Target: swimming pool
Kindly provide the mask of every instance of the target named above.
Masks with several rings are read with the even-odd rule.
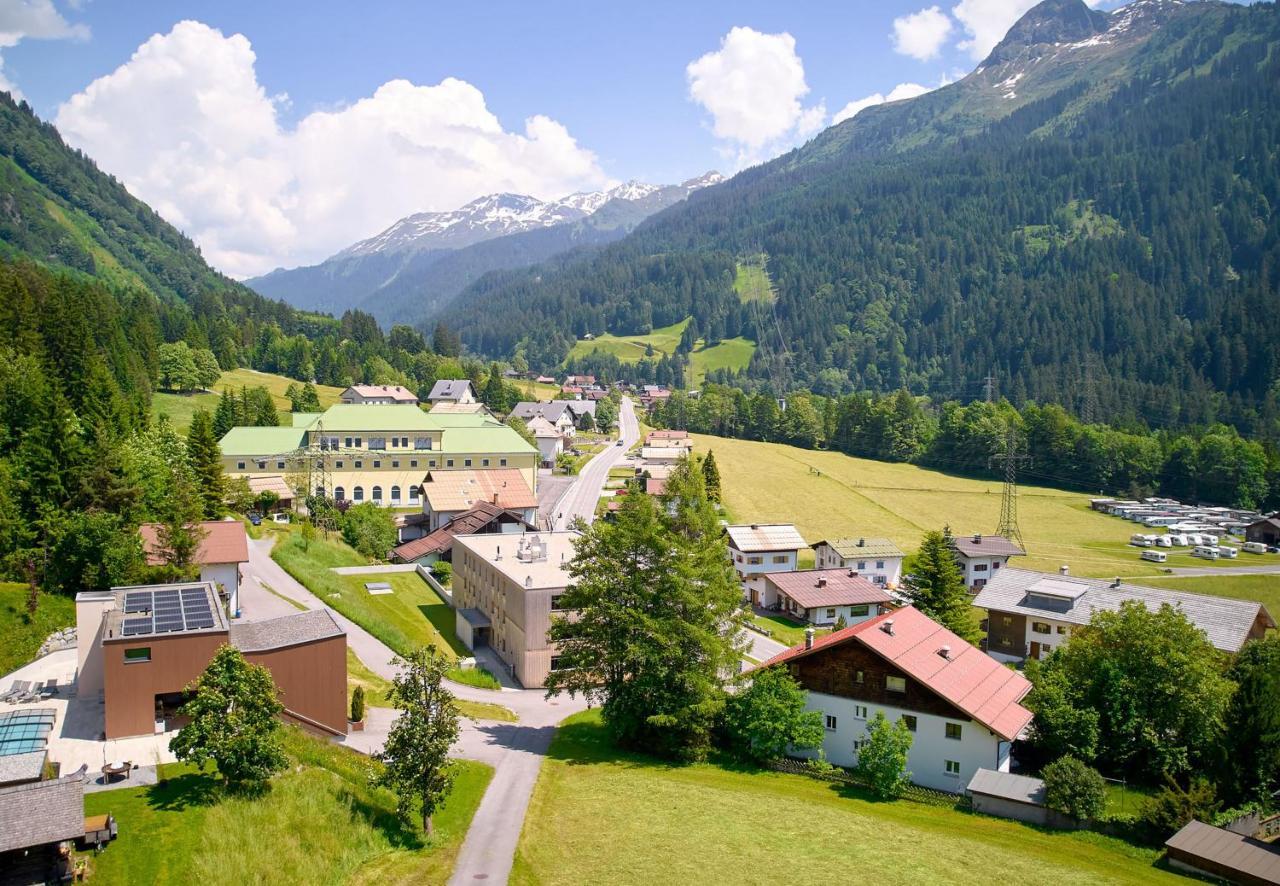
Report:
[[[19,710],[0,714],[0,756],[6,756],[44,750],[56,719],[56,710],[52,708],[38,708],[30,710]]]

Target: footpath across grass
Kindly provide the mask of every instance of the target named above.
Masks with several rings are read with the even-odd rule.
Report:
[[[34,659],[45,639],[52,633],[75,624],[75,603],[71,597],[39,593],[36,613],[30,614],[27,610],[29,587],[23,583],[0,582],[0,674],[6,674]]]
[[[530,803],[511,881],[517,884],[643,884],[654,883],[747,884],[807,883],[956,884],[991,882],[1050,882],[1056,886],[1187,882],[1157,866],[1158,852],[1090,832],[1053,831],[908,800],[881,803],[857,788],[719,762],[678,767],[611,748],[596,710],[569,717],[557,733]]]
[[[165,784],[86,794],[85,815],[112,813],[119,825],[119,837],[100,855],[86,854],[92,882],[107,884],[141,883],[262,884],[389,882],[443,883],[448,879],[463,839],[493,772],[491,766],[458,760],[455,787],[435,819],[436,833],[428,840],[418,828],[396,817],[394,795],[368,783],[377,763],[288,726],[285,740],[292,767],[272,780],[269,792],[257,798],[224,797],[215,774],[184,765],[166,766]]]

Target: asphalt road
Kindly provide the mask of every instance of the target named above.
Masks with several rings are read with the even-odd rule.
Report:
[[[619,412],[620,435],[623,445],[610,445],[591,459],[580,472],[573,486],[563,497],[560,502],[554,528],[559,530],[568,529],[577,516],[589,523],[593,521],[597,504],[611,469],[623,459],[629,449],[639,441],[639,425],[631,398],[623,398]]]

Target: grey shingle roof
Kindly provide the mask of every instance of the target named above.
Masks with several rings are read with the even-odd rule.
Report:
[[[829,545],[842,559],[860,558],[893,557],[904,557],[904,553],[894,542],[886,538],[858,537],[848,537],[832,540],[825,540],[817,543],[813,547],[823,544]]]
[[[1190,621],[1204,632],[1217,649],[1234,653],[1241,648],[1260,613],[1269,627],[1275,622],[1259,602],[1196,594],[1121,582],[1117,587],[1109,580],[1058,575],[1004,567],[982,588],[973,601],[973,605],[990,611],[1043,617],[1073,624],[1088,624],[1095,611],[1116,611],[1124,600],[1139,600],[1153,612],[1166,603],[1180,608]]]
[[[726,527],[726,532],[733,547],[742,552],[754,552],[799,549],[808,547],[793,523],[785,524],[767,524],[733,525]]]
[[[1003,536],[993,535],[971,534],[973,535],[955,536],[952,540],[952,545],[955,550],[967,557],[996,556],[1012,556],[1023,555],[1024,551],[1013,542]]]
[[[1044,805],[1045,789],[1043,780],[984,768],[979,768],[967,786],[968,792],[986,795],[1034,805]]]
[[[444,399],[455,399],[463,395],[469,389],[470,381],[466,379],[443,379],[437,381],[430,392],[429,400]]]
[[[83,836],[84,812],[82,775],[77,774],[54,780],[28,783],[0,789],[0,852],[55,843]]]
[[[1172,854],[1177,854],[1191,864],[1202,859],[1240,875],[1251,878],[1246,882],[1280,883],[1280,852],[1266,844],[1223,829],[1193,820],[1167,840],[1165,844]]]
[[[47,751],[40,750],[26,753],[14,754],[0,756],[0,785],[12,784],[20,782],[39,780],[42,774]]]
[[[311,610],[258,622],[244,622],[233,624],[230,629],[230,642],[243,652],[258,652],[287,647],[343,635],[344,633],[327,610]]]

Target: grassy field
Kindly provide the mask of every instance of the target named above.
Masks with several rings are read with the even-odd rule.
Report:
[[[743,303],[757,301],[771,303],[776,297],[766,267],[766,256],[761,253],[737,263],[734,284],[734,288]]]
[[[892,464],[781,445],[695,435],[697,453],[714,451],[722,479],[723,501],[732,519],[738,522],[795,522],[804,538],[812,544],[827,538],[864,535],[890,538],[908,552],[915,550],[924,531],[949,525],[954,533],[993,532],[1000,519],[1001,483],[960,477],[906,464]],[[1015,566],[1052,571],[1066,563],[1075,575],[1140,577],[1164,575],[1164,567],[1222,568],[1254,561],[1218,561],[1217,567],[1182,552],[1171,552],[1167,565],[1139,560],[1139,551],[1126,543],[1135,530],[1133,523],[1089,510],[1088,494],[1035,486],[1020,486],[1018,501],[1020,525],[1029,556],[1013,560]]]
[[[0,582],[0,650],[0,674],[6,674],[34,659],[43,641],[53,632],[75,624],[75,605],[73,598],[43,593],[39,595],[37,609],[34,615],[27,613],[28,586],[22,583]],[[6,684],[3,688],[6,692],[10,688]]]
[[[1145,582],[1153,586],[1195,593],[1262,602],[1274,618],[1280,621],[1280,575],[1265,575],[1259,574],[1192,577],[1159,577]]]
[[[467,829],[492,775],[490,766],[458,760],[455,787],[434,821],[437,830],[430,840],[395,816],[395,799],[389,792],[368,786],[368,775],[373,765],[367,758],[289,728],[285,742],[293,767],[273,780],[268,794],[255,799],[221,797],[216,776],[181,765],[168,767],[166,784],[85,794],[85,815],[112,813],[119,823],[119,836],[102,855],[87,854],[91,881],[105,884],[128,883],[199,882],[205,885],[250,883],[265,884],[372,882],[384,883],[446,882]]]
[[[166,414],[177,429],[185,433],[196,410],[202,408],[211,412],[216,409],[221,391],[228,388],[238,391],[242,387],[266,386],[281,414],[281,424],[288,424],[291,404],[285,395],[288,385],[298,383],[283,376],[242,368],[223,373],[211,391],[192,394],[156,393],[153,399],[153,413]],[[338,402],[343,388],[323,385],[315,385],[322,409]]]
[[[639,756],[621,754],[608,747],[596,710],[573,716],[560,729],[541,773],[525,821],[511,882],[519,884],[641,884],[664,882],[719,884],[813,883],[948,884],[988,882],[997,870],[1001,881],[1088,884],[1187,882],[1154,866],[1158,853],[1093,833],[1042,830],[1016,823],[908,801],[877,802],[860,790],[797,776],[717,764],[670,766]]]
[[[366,705],[370,707],[389,707],[388,696],[391,685],[389,681],[370,670],[348,648],[348,698],[356,685],[364,686],[366,696]],[[477,720],[494,720],[508,722],[517,722],[518,716],[507,707],[495,703],[456,699],[456,703],[463,716]]]
[[[647,335],[617,336],[605,333],[590,340],[578,340],[570,351],[569,358],[584,357],[597,350],[616,355],[623,363],[634,363],[643,358],[648,347],[652,346],[655,359],[674,352],[690,319],[687,318],[679,323],[655,329]],[[690,356],[691,377],[690,384],[695,387],[700,385],[707,372],[719,369],[744,369],[748,364],[757,345],[746,338],[736,338],[723,341],[708,349],[700,339]]]

